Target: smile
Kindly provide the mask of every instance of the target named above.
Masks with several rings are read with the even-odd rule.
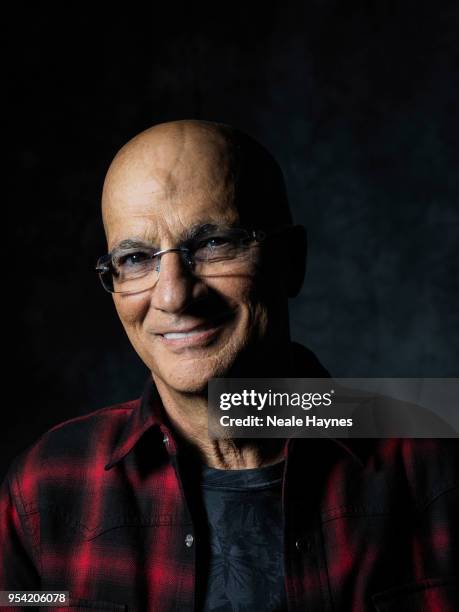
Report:
[[[201,334],[203,332],[200,330],[194,330],[194,331],[178,333],[168,333],[163,335],[163,337],[169,340],[172,339],[172,340],[185,338],[197,335],[197,334]]]
[[[231,317],[227,314],[211,321],[186,331],[173,331],[160,334],[160,338],[165,345],[178,348],[185,347],[195,347],[204,346],[211,342],[222,330],[222,329]]]

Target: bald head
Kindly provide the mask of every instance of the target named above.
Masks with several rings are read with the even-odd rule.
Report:
[[[107,233],[110,218],[121,209],[137,204],[141,206],[154,205],[156,200],[167,196],[169,203],[204,193],[219,204],[221,214],[227,209],[228,222],[232,220],[236,208],[239,223],[249,226],[277,226],[291,221],[283,176],[278,164],[266,149],[249,136],[227,125],[197,120],[185,120],[160,124],[144,131],[128,142],[118,153],[111,164],[104,183],[102,206],[104,225]]]

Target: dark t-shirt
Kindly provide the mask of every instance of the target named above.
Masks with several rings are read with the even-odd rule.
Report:
[[[279,612],[287,609],[284,584],[281,491],[284,461],[259,469],[226,470],[201,466],[201,511],[205,512],[208,534],[207,547],[207,567],[206,578],[202,587],[202,610],[209,612],[249,611]]]

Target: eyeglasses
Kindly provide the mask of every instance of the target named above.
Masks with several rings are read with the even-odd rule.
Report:
[[[257,246],[268,237],[285,230],[286,225],[270,231],[241,229],[237,228],[214,230],[202,233],[183,242],[180,247],[158,250],[150,246],[138,245],[116,249],[99,259],[95,268],[99,275],[104,289],[111,293],[130,294],[144,291],[154,288],[159,278],[162,256],[171,252],[179,253],[185,266],[197,277],[209,275],[228,274],[238,271],[241,267],[251,266],[257,258]]]

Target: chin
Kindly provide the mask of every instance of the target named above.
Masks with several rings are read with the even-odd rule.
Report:
[[[210,379],[218,377],[224,377],[228,371],[233,360],[227,355],[223,356],[219,354],[219,358],[193,359],[188,362],[178,363],[166,371],[162,371],[155,370],[157,374],[168,387],[182,393],[200,393],[205,392]]]
[[[199,379],[191,380],[184,379],[176,381],[174,380],[168,382],[168,386],[172,388],[177,392],[187,394],[202,394],[206,392],[208,381],[210,379],[200,380]]]
[[[205,373],[193,372],[195,373],[179,373],[181,372],[173,373],[169,372],[166,376],[162,375],[158,372],[160,378],[169,388],[181,393],[188,393],[197,394],[205,391],[209,380],[214,376],[213,373],[209,375]]]

